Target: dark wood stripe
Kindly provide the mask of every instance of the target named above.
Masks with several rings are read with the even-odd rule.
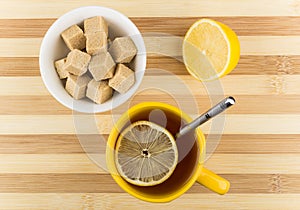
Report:
[[[55,20],[56,19],[0,19],[0,38],[36,38],[43,37],[46,32],[51,25],[52,25]]]
[[[0,107],[0,115],[7,115],[11,114],[18,115],[40,115],[38,114],[45,115],[50,114],[55,115],[68,114],[72,114],[72,111],[67,108],[59,103],[57,100],[50,95],[46,96],[27,96],[23,95],[21,96],[0,96],[0,102],[1,100]]]
[[[98,135],[79,135],[49,134],[44,135],[0,135],[0,154],[64,154],[85,153],[85,151],[92,153],[105,153],[106,141],[109,135],[104,135],[101,140]],[[81,146],[82,142],[85,149]]]
[[[39,59],[36,57],[0,57],[0,76],[40,76],[39,67]]]
[[[256,95],[234,95],[237,102],[235,106],[227,111],[227,114],[300,114],[300,95],[270,95],[268,96],[264,95],[260,96]],[[0,115],[71,115],[72,111],[62,105],[51,96],[47,95],[48,96],[0,96]],[[131,106],[147,101],[157,101],[170,104],[178,107],[177,101],[169,95],[164,94],[160,95],[153,95],[149,96],[145,94],[135,96],[131,102]],[[198,108],[199,112],[203,112],[208,109],[212,105],[209,100],[209,96],[193,96],[199,105]],[[189,111],[194,110],[190,107],[187,107],[191,100],[189,96],[179,95],[175,97],[180,100],[181,105],[185,105],[185,111]],[[121,114],[124,112],[117,109],[112,114]],[[110,114],[113,112],[109,111],[101,114]]]
[[[281,75],[300,74],[300,56],[261,56],[249,55],[241,56],[238,64],[234,70],[229,75]],[[180,61],[173,58],[167,57],[154,57],[148,56],[147,61],[147,68],[150,68],[166,70],[174,74],[179,75],[190,75],[186,69],[184,64]],[[156,75],[155,71],[151,74]]]
[[[288,174],[290,175],[283,174],[222,174],[220,175],[230,181],[231,185],[229,192],[229,194],[242,193],[270,193],[274,194],[295,193],[300,193],[300,174]],[[196,183],[187,193],[212,193],[211,191]]]
[[[253,17],[235,17],[207,17],[221,22],[227,25],[236,32],[238,36],[283,36],[300,35],[300,28],[299,24],[300,18],[298,17],[261,17],[257,16]],[[200,16],[198,17],[165,17],[153,18],[149,17],[145,18],[131,18],[133,21],[142,32],[159,32],[172,34],[178,36],[184,36],[187,31],[192,24],[201,18],[206,18]]]
[[[300,27],[299,25],[300,17],[289,17],[285,16],[281,17],[259,17],[208,17],[210,18],[225,23],[231,28],[240,36],[258,36],[262,35],[267,36],[283,36],[300,35]],[[130,18],[137,26],[142,33],[153,32],[158,32],[172,34],[178,36],[184,36],[190,26],[199,19],[204,17],[198,16],[200,17],[136,17]],[[47,30],[56,19],[0,19],[0,38],[32,38],[43,37]]]
[[[124,192],[115,182],[109,174],[0,174],[0,193],[117,193]],[[230,194],[243,193],[267,193],[275,194],[282,193],[280,194],[289,193],[300,193],[300,175],[298,174],[293,175],[279,174],[225,174],[220,176],[222,176],[231,182]],[[196,182],[188,191],[187,193],[213,193],[201,185]]]
[[[234,75],[281,75],[300,74],[300,56],[241,56],[241,57],[237,66],[235,70],[234,70],[229,74]]]
[[[109,174],[105,175],[101,174],[0,174],[0,193],[40,193],[79,193],[83,192],[88,193],[112,193],[123,192],[121,188],[117,185]]]
[[[240,60],[236,68],[229,75],[279,75],[300,74],[300,56],[294,55],[296,56],[241,56]],[[39,67],[39,62],[37,57],[17,57],[19,58],[11,57],[0,57],[0,76],[40,76]],[[147,69],[161,69],[166,70],[174,74],[179,75],[189,75],[183,63],[173,58],[163,56],[157,57],[148,56],[147,61]],[[155,71],[150,74],[158,75],[162,72],[155,73]]]
[[[84,142],[84,146],[90,153],[104,153],[106,145],[104,141],[108,139],[108,135],[103,135],[101,140],[97,135],[86,135],[84,136],[56,134],[50,135],[0,135],[0,154],[64,154],[85,153],[80,143]],[[219,154],[294,154],[300,154],[300,135],[293,134],[285,135],[269,135],[261,134],[257,135],[249,134],[227,134],[221,136],[219,143],[214,153]],[[207,141],[207,146],[210,147],[211,142]]]
[[[0,115],[72,115],[73,111],[66,107],[61,104],[53,97],[52,97],[49,92],[49,95],[37,96],[17,95],[19,96],[0,96]],[[107,111],[100,114],[111,114],[111,111]]]
[[[262,134],[258,135],[252,134],[227,134],[222,136],[218,146],[215,151],[215,153],[228,154],[288,154],[300,154],[300,135],[295,135],[293,134],[289,135],[285,135],[281,134],[275,135]],[[210,142],[207,140],[207,147],[209,147]]]

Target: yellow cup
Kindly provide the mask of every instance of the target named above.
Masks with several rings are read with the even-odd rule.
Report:
[[[220,194],[224,194],[229,191],[230,184],[227,180],[215,174],[209,170],[203,167],[203,163],[205,156],[205,138],[200,128],[196,129],[196,142],[195,140],[189,153],[176,167],[171,177],[161,184],[154,186],[148,187],[137,186],[129,183],[122,178],[118,172],[114,161],[115,146],[120,132],[131,122],[141,120],[145,120],[144,117],[153,110],[160,110],[170,116],[180,117],[185,123],[193,121],[187,114],[175,107],[164,103],[154,102],[144,102],[130,108],[127,112],[122,115],[114,126],[109,136],[106,151],[106,160],[108,169],[116,183],[124,190],[135,197],[148,202],[168,202],[178,197],[187,191],[196,181],[213,191]]]

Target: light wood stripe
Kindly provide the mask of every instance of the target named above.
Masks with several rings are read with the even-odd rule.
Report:
[[[221,22],[227,25],[232,29],[240,36],[244,36],[271,35],[271,36],[300,35],[299,17],[284,16],[262,17],[244,17],[240,16],[238,17],[210,17],[210,18]],[[198,13],[196,17],[132,17],[130,18],[137,26],[142,33],[155,32],[167,33],[178,36],[184,36],[186,32],[192,24],[201,18]],[[0,19],[0,38],[34,38],[43,37],[47,30],[56,19],[49,19],[46,18],[42,19]],[[151,23],[151,26],[148,24]]]
[[[2,134],[76,134],[76,129],[74,123],[74,119],[72,115],[37,115],[8,115],[4,116],[0,116],[0,125],[1,123],[0,132]],[[112,127],[112,117],[109,115],[102,115],[97,117],[98,123],[98,130],[94,130],[91,128],[87,128],[86,134],[95,134],[99,133],[108,134]],[[79,123],[84,121],[89,122],[94,119],[87,115],[88,116],[79,116],[75,122],[75,123]]]
[[[0,193],[120,193],[124,192],[115,182],[109,174],[84,174],[79,174],[0,174],[0,179],[1,183],[0,188]],[[294,174],[289,175],[287,174],[220,174],[231,182],[229,194],[246,193],[251,194],[256,193],[275,194],[300,193],[300,175]],[[187,194],[199,194],[206,193],[210,194],[214,193],[196,182],[187,192]],[[75,181],[77,185],[73,185]]]
[[[2,38],[4,39],[0,39],[0,47],[1,45],[0,52],[0,56],[3,57],[38,57],[39,55],[39,51],[42,40],[42,38]]]
[[[220,79],[220,82],[223,87],[225,95],[290,95],[300,94],[300,75],[229,75]],[[141,90],[150,88],[154,89],[153,91],[149,90],[147,92],[148,95],[155,95],[159,92],[154,88],[158,87],[163,90],[172,94],[172,90],[176,90],[176,94],[181,95],[187,95],[186,91],[182,89],[178,89],[178,81],[174,80],[174,76],[168,76],[146,76],[143,81],[140,88]],[[183,83],[189,87],[193,95],[206,95],[207,91],[203,84],[189,75],[177,76]],[[220,90],[218,88],[210,89],[209,95],[220,94]],[[217,84],[216,80],[215,83],[209,83],[212,84]],[[166,80],[169,83],[165,83]],[[160,84],[158,85],[154,85],[152,84]]]
[[[48,95],[50,94],[43,83],[41,77],[0,77],[0,95],[4,95],[8,96],[9,95]]]
[[[228,76],[221,78],[220,81],[223,87],[225,95],[300,95],[300,75],[228,75]],[[178,80],[174,80],[175,76],[183,82],[183,84],[190,88],[192,95],[207,95],[206,89],[203,84],[189,75],[159,76],[151,76],[146,75],[139,89],[144,91],[136,94],[158,95],[166,93],[157,90],[157,86],[165,91],[171,93],[176,90],[176,96],[187,95],[186,91],[182,89],[178,89]],[[0,96],[21,95],[50,95],[43,83],[41,77],[0,77]],[[209,90],[211,95],[218,94],[222,94],[223,91],[217,88]],[[155,84],[159,84],[159,86],[153,85]],[[167,83],[164,81],[170,81]]]
[[[230,75],[283,75],[287,74],[289,75],[300,74],[300,56],[255,56],[247,55],[241,57],[237,66],[234,71],[231,72]],[[20,76],[24,77],[29,76],[40,76],[39,66],[39,62],[37,57],[0,57],[0,76]],[[164,56],[148,56],[147,61],[147,68],[152,68],[163,69],[177,75],[187,75],[189,74],[185,67],[183,63],[173,58]],[[151,74],[155,75],[159,75],[162,73],[159,71],[155,72],[154,70]]]
[[[271,115],[260,115],[252,114],[250,115],[226,115],[226,122],[224,128],[224,134],[279,134],[298,134],[300,130],[299,129],[300,122],[298,120],[298,115],[283,115],[277,114]],[[209,126],[210,126],[210,122],[206,123],[200,128],[206,133],[208,132],[213,134],[215,133],[219,133],[219,128],[212,128],[208,130]],[[266,127],[267,124],[270,127]]]
[[[268,174],[300,174],[300,165],[294,164],[300,162],[300,155],[288,154],[244,154],[213,154],[207,161],[205,164],[206,167],[212,170],[217,173],[228,174],[226,173],[233,174]]]
[[[300,100],[300,96],[296,95],[234,95],[234,99],[235,98],[237,102],[233,108],[226,110],[226,114],[296,114],[300,113],[300,106],[299,108]],[[180,107],[182,107],[185,112],[192,113],[194,109],[194,107],[190,105],[191,101],[190,96],[181,95],[175,99],[170,96],[165,94],[164,96],[157,94],[159,95],[151,95],[151,99],[149,99],[149,96],[143,95],[137,95],[132,99],[130,104],[133,105],[143,102],[148,101],[157,101],[169,104],[178,107],[178,100],[180,103]],[[193,95],[194,99],[197,100],[199,113],[208,110],[213,104],[208,100],[210,100],[209,96]],[[4,112],[6,109],[4,106],[3,108]],[[113,112],[118,114],[118,111]],[[1,104],[0,109],[1,111]],[[259,103],[256,102],[259,101]],[[269,102],[272,101],[272,103]]]
[[[294,45],[299,45],[300,43],[300,37],[294,36],[285,37],[275,36],[261,36],[257,37],[245,36],[243,37],[239,37],[240,42],[241,46],[241,54],[243,55],[247,54],[252,55],[295,55],[299,54],[299,50],[294,48]]]
[[[0,154],[0,174],[13,173],[35,173],[39,174],[54,173],[94,173],[107,174],[108,172],[98,166],[88,158],[86,154]],[[211,170],[219,174],[300,174],[300,168],[299,164],[294,164],[300,162],[300,154],[214,154],[208,158],[204,165]],[[101,160],[105,162],[105,156],[103,153],[103,157]]]
[[[0,154],[1,159],[0,162],[0,174],[11,173],[35,173],[39,174],[56,173],[98,173],[107,173],[91,161],[86,154],[24,154],[12,154],[14,155],[6,154]],[[106,157],[103,157],[104,162]]]
[[[214,154],[300,154],[300,143],[299,141],[300,135],[295,135],[287,134],[283,135],[245,134],[226,134],[222,135]],[[33,134],[31,135],[0,135],[0,154],[62,154],[85,153],[79,141],[80,136],[69,134]],[[92,135],[88,135],[83,137],[89,140],[85,142],[85,147],[88,151],[97,153],[105,151],[106,145],[98,138]],[[102,136],[106,141],[108,138],[108,134]],[[210,142],[207,142],[209,147]]]
[[[237,103],[233,108],[226,111],[227,114],[300,114],[300,95],[234,95]],[[33,96],[27,95],[11,95],[7,96],[0,96],[0,115],[72,115],[72,110],[65,107],[58,102],[50,95]],[[162,95],[160,94],[148,96],[144,94],[142,95],[137,95],[131,100],[130,105],[131,106],[147,101],[157,101],[173,105],[178,107],[177,101],[169,95]],[[194,95],[194,99],[197,100],[199,113],[207,110],[212,106],[208,96]],[[180,106],[187,112],[191,113],[196,108],[189,105],[191,100],[190,96],[181,95],[176,97],[180,102]],[[117,109],[113,113],[122,114],[124,112]],[[34,102],[34,109],[30,109],[27,107],[31,107]],[[111,114],[112,112],[109,111],[102,114]],[[261,103],[257,103],[258,100]]]
[[[46,4],[42,2],[31,0],[26,2],[26,4],[20,0],[14,0],[4,3],[0,10],[0,18],[42,18],[57,17],[72,9],[83,6],[94,5],[104,6],[113,8],[123,13],[128,16],[155,16],[159,17],[164,16],[196,16],[200,15],[207,16],[296,16],[300,14],[298,2],[292,2],[290,3],[284,0],[270,1],[272,0],[251,0],[242,1],[233,0],[227,1],[225,5],[219,0],[207,2],[208,1],[192,1],[187,4],[187,3],[181,1],[171,0],[167,2],[163,2],[158,0],[146,0],[128,3],[121,0],[112,1],[104,0],[100,2],[96,0],[81,1],[77,0],[70,3],[57,0],[51,1],[51,4]],[[262,6],[260,5],[266,5],[267,9]]]
[[[73,116],[67,115],[1,115],[0,118],[0,134],[6,135],[15,134],[74,134],[76,133],[74,122],[75,121],[76,126],[82,122],[91,123],[91,116],[78,116],[74,119]],[[300,134],[299,126],[300,124],[300,115],[293,114],[289,115],[277,114],[270,115],[258,114],[247,115],[231,114],[226,116],[226,121],[223,132],[225,134]],[[96,118],[98,130],[89,127],[84,129],[81,134],[108,134],[113,126],[113,119],[119,119],[119,115],[114,115],[113,117],[110,115],[98,115]],[[211,121],[209,121],[201,127],[204,133],[217,134],[222,132],[221,128],[216,128],[214,127],[210,129]],[[219,116],[214,119],[218,119],[221,117]],[[191,117],[195,118],[196,114]]]
[[[239,38],[241,45],[241,55],[300,55],[300,51],[297,47],[300,43],[300,36],[240,36]],[[42,41],[42,38],[0,38],[0,46],[2,46],[0,50],[0,57],[38,57],[39,53],[40,45]],[[144,37],[145,42],[147,51],[150,55],[160,54],[170,56],[182,56],[181,47],[182,37],[154,37]]]
[[[188,206],[189,209],[197,209],[201,208],[206,209],[218,209],[231,210],[235,208],[247,210],[257,209],[266,210],[272,209],[273,210],[295,210],[300,205],[299,194],[246,194],[228,194],[224,196],[209,193],[199,194],[184,194],[179,198],[169,203],[150,203],[139,200],[125,193],[0,193],[0,208],[7,209],[47,209],[50,207],[54,209],[84,209],[86,208],[106,210],[112,209],[117,210],[129,210],[138,209],[142,206],[144,210],[150,210],[158,208],[169,210],[180,210],[184,209]]]

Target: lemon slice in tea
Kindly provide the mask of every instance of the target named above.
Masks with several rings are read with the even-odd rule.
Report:
[[[187,32],[184,39],[183,44],[183,58],[187,69],[191,75],[200,80],[205,81],[213,80],[221,77],[231,72],[236,66],[239,60],[240,54],[240,44],[237,35],[226,25],[217,21],[209,19],[201,19],[194,23]]]
[[[176,143],[174,138],[170,132],[164,128],[154,123],[147,121],[137,121],[125,129],[120,135],[117,141],[116,147],[115,158],[117,169],[120,174],[127,182],[140,186],[151,186],[159,184],[169,178],[175,169],[178,158],[178,153]]]

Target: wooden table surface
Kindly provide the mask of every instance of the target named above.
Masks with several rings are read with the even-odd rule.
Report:
[[[0,0],[0,169],[0,209],[164,209],[300,209],[300,203],[300,16],[300,1],[296,0],[225,0],[204,1],[200,0],[179,1],[145,0],[136,1],[110,0],[63,1],[59,0],[44,1],[29,0]],[[120,189],[107,172],[98,167],[86,156],[79,143],[74,128],[72,112],[57,102],[48,92],[42,82],[39,71],[38,57],[41,40],[48,28],[60,16],[71,9],[88,5],[95,5],[111,7],[129,16],[142,32],[162,32],[182,37],[193,22],[202,17],[209,17],[229,25],[238,34],[241,45],[241,59],[235,70],[229,75],[221,79],[225,95],[233,95],[237,100],[237,105],[228,111],[224,132],[217,150],[205,164],[210,169],[230,180],[231,188],[228,194],[223,196],[212,193],[197,183],[184,195],[172,202],[164,204],[152,204],[135,199]],[[210,107],[209,98],[201,84],[190,76],[182,63],[168,56],[148,55],[147,68],[162,68],[174,74],[188,85],[199,104],[199,113]],[[112,124],[110,112],[97,115],[102,134],[108,135]],[[175,84],[164,75],[146,75],[145,81],[149,77],[155,78],[157,82],[166,82],[176,88]],[[145,94],[134,99],[136,103],[147,100],[149,96]],[[151,97],[162,100],[160,95],[151,94]]]

